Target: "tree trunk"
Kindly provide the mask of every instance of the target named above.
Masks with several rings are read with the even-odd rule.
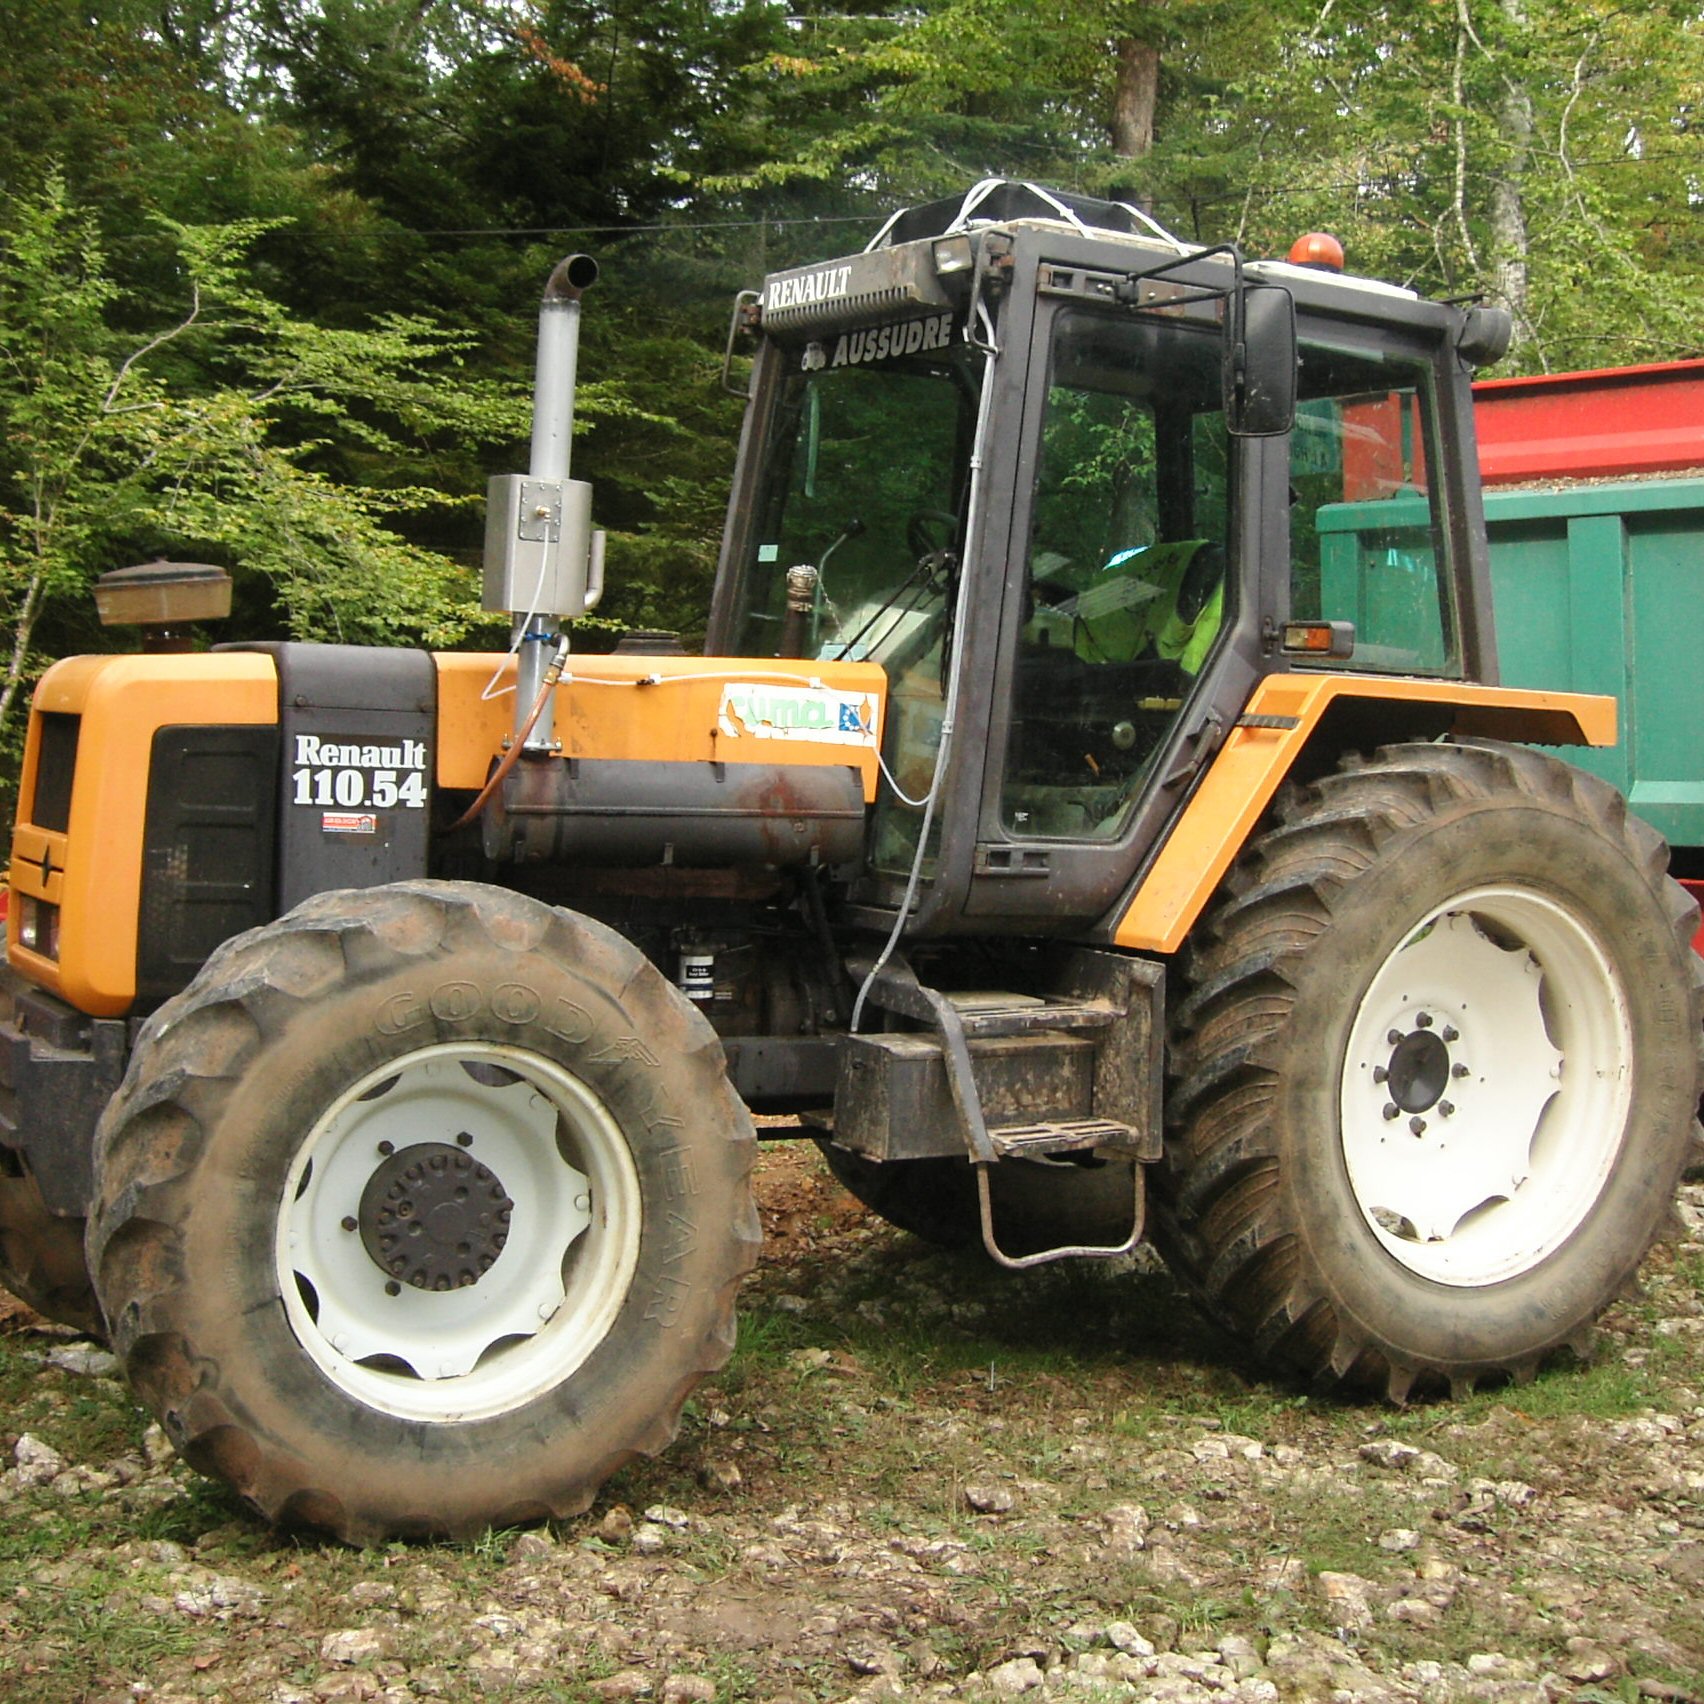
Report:
[[[1497,115],[1503,159],[1493,181],[1491,196],[1492,247],[1494,287],[1513,314],[1519,338],[1527,333],[1529,235],[1524,202],[1524,181],[1530,158],[1534,125],[1533,104],[1529,90],[1516,76],[1504,73],[1504,88]],[[1523,31],[1527,22],[1522,0],[1499,0],[1506,21],[1512,32]],[[1505,56],[1511,67],[1517,63],[1512,56]]]
[[[11,650],[0,691],[0,732],[4,731],[8,725],[25,676],[35,624],[40,610],[45,577],[38,566],[31,575],[21,608],[14,621],[11,636]]]
[[[1160,59],[1159,50],[1153,43],[1125,37],[1117,43],[1117,67],[1110,129],[1113,152],[1121,157],[1134,159],[1144,157],[1153,147]]]

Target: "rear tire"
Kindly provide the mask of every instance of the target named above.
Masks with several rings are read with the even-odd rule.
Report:
[[[748,1178],[756,1139],[709,1025],[629,943],[600,925],[502,890],[468,884],[416,882],[317,897],[281,921],[230,941],[150,1023],[97,1137],[97,1200],[89,1245],[97,1285],[134,1387],[193,1466],[226,1480],[269,1519],[319,1526],[352,1543],[421,1535],[455,1536],[581,1510],[623,1462],[667,1445],[688,1391],[732,1352],[734,1295],[759,1243]]]
[[[1303,1373],[1381,1389],[1399,1401],[1418,1385],[1469,1388],[1484,1375],[1528,1376],[1554,1348],[1585,1349],[1593,1321],[1626,1284],[1666,1220],[1694,1139],[1700,1080],[1700,964],[1689,947],[1696,908],[1666,875],[1666,848],[1608,786],[1532,751],[1485,744],[1394,747],[1284,795],[1275,824],[1248,848],[1185,955],[1186,992],[1173,1026],[1167,1154],[1154,1179],[1155,1239],[1217,1317],[1268,1357]]]
[[[1117,1247],[1130,1236],[1134,1213],[1133,1162],[1045,1164],[1013,1158],[990,1168],[990,1193],[996,1233],[1005,1252],[1020,1256],[1063,1246]],[[947,1157],[878,1163],[820,1137],[817,1143],[833,1176],[866,1207],[897,1227],[945,1249],[983,1248],[975,1171],[968,1160]]]
[[[84,1258],[84,1219],[53,1214],[45,1205],[35,1178],[21,1169],[15,1173],[0,1172],[0,1285],[47,1319],[70,1326],[99,1341],[104,1338],[104,1327]]]

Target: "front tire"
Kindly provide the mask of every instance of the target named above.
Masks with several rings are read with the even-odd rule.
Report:
[[[1700,966],[1689,945],[1696,910],[1666,874],[1666,848],[1608,786],[1532,751],[1486,744],[1394,747],[1284,795],[1276,824],[1250,846],[1191,946],[1170,1055],[1174,1077],[1166,1157],[1153,1182],[1157,1241],[1217,1317],[1271,1359],[1307,1374],[1380,1389],[1399,1401],[1418,1385],[1469,1388],[1484,1375],[1528,1376],[1554,1348],[1584,1348],[1592,1323],[1628,1281],[1666,1220],[1695,1135],[1700,1082]]]
[[[413,882],[315,898],[281,921],[231,941],[150,1024],[100,1130],[90,1266],[134,1387],[193,1465],[228,1481],[269,1519],[320,1526],[353,1543],[424,1534],[455,1536],[584,1509],[610,1472],[671,1440],[685,1395],[732,1351],[734,1291],[755,1259],[758,1233],[748,1179],[756,1139],[708,1024],[628,942],[599,925],[502,890],[468,884]]]

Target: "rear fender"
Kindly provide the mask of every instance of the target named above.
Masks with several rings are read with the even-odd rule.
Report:
[[[1166,954],[1176,952],[1288,777],[1328,767],[1343,749],[1414,739],[1471,736],[1554,745],[1613,745],[1617,739],[1614,697],[1466,685],[1454,682],[1321,674],[1269,676],[1254,693],[1156,856],[1120,902],[1113,939],[1122,948]]]

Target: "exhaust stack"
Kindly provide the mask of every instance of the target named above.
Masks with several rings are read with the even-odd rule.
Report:
[[[604,534],[591,525],[592,487],[569,477],[582,295],[596,281],[600,268],[591,256],[576,254],[563,259],[551,273],[540,307],[529,474],[495,476],[489,482],[482,608],[511,614],[517,659],[516,730],[530,753],[554,750],[553,719],[548,701],[528,732],[524,725],[539,694],[556,645],[558,622],[574,620],[594,607],[602,595]]]
[[[576,253],[559,262],[547,283],[540,308],[536,359],[530,473],[536,480],[562,480],[568,478],[575,399],[582,296],[600,275],[597,262],[590,256]]]

